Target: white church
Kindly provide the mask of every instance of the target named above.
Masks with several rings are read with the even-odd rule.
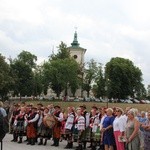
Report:
[[[84,60],[84,59],[86,51],[86,49],[79,46],[81,45],[78,43],[77,34],[77,33],[75,30],[74,37],[73,42],[72,42],[70,47],[66,48],[69,50],[71,57],[73,57],[79,64],[84,71]],[[82,89],[80,86],[79,89],[78,88],[75,94],[75,97],[86,97],[87,94],[86,91],[82,91]],[[71,97],[74,95],[72,94],[70,89],[69,88],[67,92],[69,97]],[[47,95],[51,95],[54,92],[50,89],[49,88],[48,93]],[[82,75],[78,75],[82,78],[83,78],[84,72],[83,73]],[[64,92],[63,93],[62,91],[61,96],[64,96]]]

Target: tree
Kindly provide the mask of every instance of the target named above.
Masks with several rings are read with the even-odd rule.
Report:
[[[105,83],[104,74],[102,69],[102,65],[100,64],[99,63],[97,75],[95,81],[95,83],[93,87],[93,92],[96,97],[101,98],[99,97],[104,97],[106,95],[105,90]]]
[[[60,45],[56,48],[58,48],[58,53],[57,54],[53,54],[50,56],[50,60],[64,59],[69,58],[70,58],[70,53],[67,48],[67,45],[61,41]]]
[[[28,96],[32,95],[33,87],[33,74],[32,70],[28,65],[21,61],[17,60],[15,60],[11,65],[12,70],[13,74],[16,78],[15,79],[16,81],[14,85],[13,86],[14,94],[15,94],[19,95],[20,93],[20,97],[23,96],[28,95]]]
[[[105,73],[105,77],[107,89],[107,93],[109,98],[125,98],[128,96],[134,97],[135,95],[139,94],[139,91],[144,88],[142,82],[142,73],[140,69],[138,67],[134,66],[133,62],[128,59],[127,59],[116,57],[117,58],[113,58],[106,64]]]
[[[10,84],[13,83],[14,80],[13,79],[10,75],[10,69],[9,64],[7,64],[6,60],[5,62],[5,57],[0,54],[0,95],[2,99],[7,96],[7,92],[8,93],[10,88]]]
[[[11,73],[15,80],[15,84],[11,86],[14,91],[14,94],[20,95],[20,97],[23,96],[27,95],[29,96],[33,94],[34,92],[34,77],[33,68],[37,67],[35,62],[37,59],[37,57],[29,52],[25,51],[22,51],[18,56],[16,59],[10,61]]]
[[[18,56],[18,61],[20,61],[29,66],[32,68],[35,68],[36,67],[36,63],[35,63],[37,60],[37,56],[34,55],[27,51],[25,51],[23,50]]]
[[[36,96],[41,95],[41,94],[43,91],[44,90],[42,81],[43,79],[42,70],[41,66],[37,66],[33,72],[33,80],[34,78],[33,83],[33,87],[34,85],[33,91],[33,95]]]
[[[83,83],[83,90],[87,91],[87,95],[89,98],[89,93],[92,87],[92,83],[94,83],[97,75],[98,69],[97,64],[92,58],[89,63],[88,61],[85,71],[85,77]]]
[[[56,93],[59,98],[60,93],[64,90],[65,90],[65,95],[67,95],[68,88],[71,88],[74,94],[78,86],[78,74],[79,66],[77,62],[72,58],[71,59],[70,54],[67,48],[66,43],[65,45],[62,41],[58,48],[58,54],[52,54],[50,57],[49,61],[44,63],[43,67],[44,81],[47,81],[43,83],[46,90],[47,89],[49,88],[47,87],[51,87]]]

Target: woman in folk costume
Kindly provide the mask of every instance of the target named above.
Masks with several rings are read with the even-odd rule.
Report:
[[[74,107],[69,107],[67,108],[68,114],[68,116],[66,120],[65,127],[65,131],[66,137],[68,142],[65,148],[65,149],[69,149],[73,147],[73,143],[72,139],[73,141],[72,137],[73,123],[74,125],[75,116]]]
[[[95,135],[97,131],[99,123],[100,122],[99,117],[97,113],[98,108],[95,106],[93,106],[91,110],[90,126],[91,130],[91,147],[90,145],[91,149],[92,150],[96,150],[97,142],[98,142],[96,138],[96,135]],[[99,139],[100,141],[100,138]]]
[[[52,129],[48,127],[48,125],[44,122],[44,118],[50,115],[48,114],[49,110],[47,107],[46,107],[43,112],[42,109],[40,113],[40,118],[38,122],[39,129],[38,130],[38,134],[40,138],[40,141],[38,145],[46,145],[47,144],[47,140],[51,138],[52,134]],[[43,139],[45,139],[44,143],[43,144]]]
[[[106,113],[106,108],[105,107],[101,107],[100,106],[98,115],[99,117],[99,128],[100,132],[99,133],[100,137],[99,144],[99,148],[97,150],[105,149],[104,148],[103,139],[103,135],[101,131],[103,122],[106,116],[107,116]]]
[[[21,107],[20,112],[16,117],[14,123],[15,125],[16,123],[16,133],[18,138],[19,136],[19,140],[18,143],[22,143],[22,140],[25,130],[24,126],[25,122],[25,114],[26,116],[25,111],[25,107]]]
[[[77,108],[77,113],[76,111],[77,115],[77,119],[76,117],[77,122],[76,126],[78,131],[78,148],[77,146],[76,150],[83,150],[82,144],[84,129],[85,131],[85,119],[82,115],[82,113],[81,108]]]
[[[56,123],[53,128],[53,139],[54,143],[50,146],[57,146],[55,147],[59,146],[59,142],[61,135],[61,123],[63,120],[63,113],[61,112],[60,105],[59,107],[58,105],[54,107],[55,111],[54,111],[53,115],[56,120]]]
[[[39,111],[39,117],[37,125],[37,132],[38,130],[37,135],[40,139],[40,143],[39,141],[38,145],[43,145],[43,137],[41,136],[43,125],[44,111],[44,110],[45,109],[41,108],[37,111]]]
[[[28,143],[26,144],[30,145],[28,144],[35,145],[35,141],[37,137],[37,123],[39,118],[39,114],[37,112],[37,108],[33,107],[31,108],[31,112],[27,118],[28,125],[27,126],[27,133]]]
[[[90,141],[90,129],[89,125],[90,121],[90,113],[86,111],[86,105],[84,104],[80,106],[82,114],[82,115],[85,119],[85,129],[83,135],[83,141],[82,139],[83,143],[83,149],[86,149],[86,145],[87,141]]]
[[[60,142],[61,142],[64,140],[62,139],[66,139],[65,128],[66,121],[68,116],[67,111],[66,113],[64,108],[62,111],[63,115],[63,121],[61,123],[61,133]]]

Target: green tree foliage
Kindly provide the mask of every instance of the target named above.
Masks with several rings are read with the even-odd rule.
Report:
[[[97,98],[104,97],[106,95],[105,90],[105,83],[104,74],[102,69],[102,65],[100,64],[99,63],[97,74],[95,81],[95,83],[93,87],[93,92],[96,98],[97,96]]]
[[[92,87],[93,82],[94,83],[97,76],[98,69],[97,62],[95,62],[92,58],[89,63],[88,61],[85,71],[85,77],[83,83],[83,90],[87,91],[87,95],[89,98],[89,93]]]
[[[16,59],[12,60],[10,65],[11,69],[11,73],[15,80],[15,84],[12,85],[13,91],[14,89],[14,94],[20,94],[20,96],[24,96],[26,95],[31,96],[34,92],[34,77],[33,68],[37,67],[35,62],[37,59],[37,57],[29,52],[25,51],[22,51],[18,56]]]
[[[13,83],[13,79],[10,75],[10,69],[9,64],[7,64],[6,60],[5,62],[5,57],[3,57],[0,53],[0,96],[2,99],[7,96],[7,92],[8,93],[10,88],[10,84]]]
[[[41,94],[43,91],[43,85],[42,80],[43,82],[42,68],[39,66],[37,66],[33,72],[34,75],[33,80],[33,87],[34,85],[33,91],[33,95],[36,96],[41,95]]]
[[[50,56],[50,58],[48,62],[44,63],[43,67],[44,81],[47,81],[43,83],[46,90],[49,87],[51,87],[57,94],[58,97],[62,91],[65,90],[66,93],[65,93],[67,96],[67,90],[68,88],[72,88],[72,91],[75,92],[78,84],[78,72],[79,68],[78,64],[74,59],[70,57],[70,54],[68,50],[66,45],[65,45],[62,41],[60,45],[59,44],[58,54],[54,55],[54,54]]]
[[[70,53],[67,48],[67,45],[61,41],[60,45],[56,48],[58,48],[58,52],[55,56],[55,54],[53,54],[50,56],[50,60],[64,59],[69,58],[70,58]]]
[[[36,67],[36,63],[35,63],[37,60],[37,56],[34,55],[27,51],[25,51],[23,50],[18,56],[18,61],[20,61],[29,66],[32,68],[35,68]]]
[[[17,60],[15,60],[11,65],[13,75],[15,76],[15,81],[16,81],[14,85],[13,86],[14,94],[18,94],[16,95],[20,94],[20,96],[24,96],[26,95],[30,96],[32,95],[33,85],[33,74],[32,70],[28,65],[21,61]]]
[[[136,95],[140,95],[144,93],[144,87],[142,83],[142,73],[140,69],[138,67],[134,66],[133,62],[128,59],[127,59],[116,57],[117,58],[112,58],[106,65],[105,76],[107,89],[107,93],[110,99],[111,98],[127,98],[125,97],[130,96],[134,97]]]

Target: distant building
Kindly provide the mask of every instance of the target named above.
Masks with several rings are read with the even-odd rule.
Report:
[[[70,54],[82,67],[84,64],[84,54],[85,56],[86,49],[83,48],[79,46],[80,44],[78,42],[77,37],[77,33],[75,30],[74,37],[73,43],[72,41],[70,48],[69,46],[68,48],[70,52]]]
[[[84,60],[86,49],[79,46],[80,44],[79,45],[77,37],[77,33],[75,30],[74,37],[73,42],[72,42],[70,47],[66,48],[69,50],[71,57],[73,57],[79,64],[81,68],[81,74],[77,75],[79,76],[79,78],[83,79],[84,77]],[[76,92],[75,95],[75,97],[85,97],[87,94],[87,92],[82,90],[82,87],[79,87]],[[48,88],[47,95],[48,96],[52,95],[56,96],[56,95],[51,88],[49,90]],[[72,97],[73,95],[70,89],[71,88],[68,88],[67,93],[68,95],[66,96]],[[62,98],[63,97],[65,96],[65,92],[64,90],[61,94]]]
[[[81,45],[78,43],[77,34],[77,33],[75,30],[74,37],[73,42],[72,42],[70,47],[68,47],[69,52],[70,52],[71,57],[73,57],[79,64],[82,70],[81,69],[81,74],[79,74],[79,76],[82,80],[84,77],[84,59],[86,51],[86,49],[79,46]],[[86,96],[86,92],[81,90],[83,89],[80,87],[79,86],[79,90],[78,88],[75,94],[76,97],[82,97]],[[68,96],[73,96],[70,89],[68,89]]]

